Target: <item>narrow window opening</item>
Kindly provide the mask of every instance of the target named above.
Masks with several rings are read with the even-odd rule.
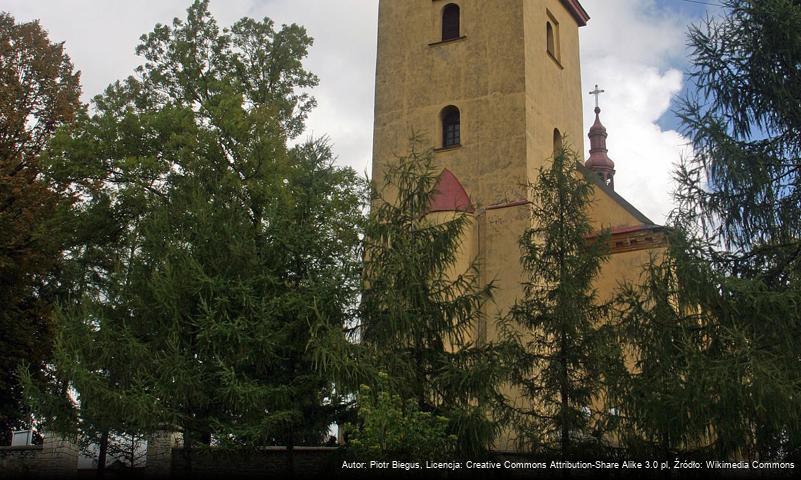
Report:
[[[551,54],[555,58],[557,58],[556,45],[554,29],[551,23],[547,21],[546,25],[547,45],[547,52]]]
[[[446,148],[460,145],[461,141],[460,136],[460,110],[454,106],[449,106],[442,110],[441,116],[443,143],[442,141],[443,148]]]
[[[562,150],[563,144],[562,135],[558,129],[554,129],[553,138],[553,153],[554,157],[558,156]]]
[[[444,7],[442,17],[442,41],[454,40],[460,38],[460,9],[458,5],[454,4],[449,4]]]

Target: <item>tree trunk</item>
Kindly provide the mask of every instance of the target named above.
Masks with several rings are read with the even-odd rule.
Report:
[[[295,478],[295,470],[294,447],[294,434],[293,429],[291,426],[288,437],[287,448],[287,461],[288,475],[290,479]]]
[[[192,437],[193,432],[186,427],[184,427],[183,444],[182,454],[184,465],[183,478],[192,478],[192,446],[193,442]]]
[[[560,364],[561,368],[560,377],[560,405],[561,427],[561,446],[562,456],[564,457],[570,447],[570,428],[568,420],[569,408],[569,393],[568,386],[569,380],[568,376],[567,353],[567,341],[566,334],[563,329],[561,333],[560,358]]]
[[[101,435],[99,442],[98,464],[97,467],[97,478],[101,479],[105,477],[106,466],[107,462],[107,458],[109,443],[109,431],[105,430]]]

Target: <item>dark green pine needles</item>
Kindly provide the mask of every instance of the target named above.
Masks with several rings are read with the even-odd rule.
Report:
[[[538,178],[530,187],[530,223],[520,240],[522,266],[525,274],[522,297],[514,304],[500,324],[501,340],[507,352],[512,385],[520,396],[512,395],[510,406],[519,447],[526,451],[547,455],[558,453],[563,456],[589,451],[599,446],[604,411],[596,411],[607,371],[618,357],[609,337],[608,327],[604,324],[606,308],[598,303],[593,283],[607,257],[608,234],[593,232],[588,215],[593,193],[593,185],[577,168],[577,156],[564,147],[556,152],[550,164],[540,168]]]

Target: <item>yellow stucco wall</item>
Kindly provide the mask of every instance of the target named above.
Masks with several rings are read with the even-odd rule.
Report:
[[[659,247],[611,254],[602,268],[594,283],[600,301],[608,301],[622,283],[638,283],[644,268],[649,262],[651,255],[664,252],[664,247]],[[589,214],[592,225],[596,231],[617,229],[644,225],[641,221],[603,190],[596,188]]]
[[[526,109],[527,157],[527,170],[530,180],[534,180],[538,170],[546,159],[552,156],[554,129],[558,129],[568,144],[580,154],[584,152],[583,109],[579,52],[579,26],[560,0],[541,0],[537,1],[524,1]],[[546,22],[553,23],[557,34],[557,58],[548,54],[546,42]]]
[[[633,226],[644,224],[610,196],[600,189],[596,188],[589,214],[592,225],[597,230],[610,229],[618,227]]]
[[[455,105],[461,110],[461,147],[436,153],[438,164],[454,172],[479,207],[525,198],[521,185],[532,178],[545,159],[552,155],[554,129],[558,129],[578,152],[583,152],[581,77],[578,44],[578,25],[559,0],[402,0],[380,0],[373,160],[373,177],[379,181],[387,161],[405,152],[413,131],[423,136],[432,147],[440,147],[441,130],[439,115],[444,106]],[[441,10],[450,2],[460,6],[462,39],[441,43]],[[548,20],[558,27],[558,61],[547,53],[545,27]]]
[[[617,290],[620,285],[626,283],[639,284],[644,268],[648,263],[652,254],[656,254],[658,250],[649,250],[651,249],[620,253],[610,256],[609,261],[604,264],[594,286],[597,292],[599,301],[604,302],[610,300]]]

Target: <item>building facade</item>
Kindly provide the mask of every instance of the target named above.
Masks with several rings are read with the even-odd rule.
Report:
[[[442,171],[439,190],[430,210],[437,215],[460,210],[474,218],[465,237],[458,271],[477,259],[482,283],[496,281],[495,302],[487,307],[483,323],[474,327],[477,340],[492,340],[496,334],[492,319],[505,312],[522,293],[519,239],[530,222],[526,184],[535,181],[538,171],[563,143],[578,152],[585,152],[582,122],[584,110],[579,49],[579,29],[587,25],[590,17],[577,0],[380,0],[373,156],[373,180],[380,186],[387,166],[408,151],[411,134],[417,134],[434,149],[435,163]],[[653,252],[665,247],[664,231],[614,191],[614,164],[606,153],[606,132],[596,107],[596,122],[590,132],[590,155],[584,167],[595,173],[596,187],[590,217],[597,230],[611,229],[611,259],[605,264],[595,286],[601,299],[609,297],[621,281],[636,280]]]

